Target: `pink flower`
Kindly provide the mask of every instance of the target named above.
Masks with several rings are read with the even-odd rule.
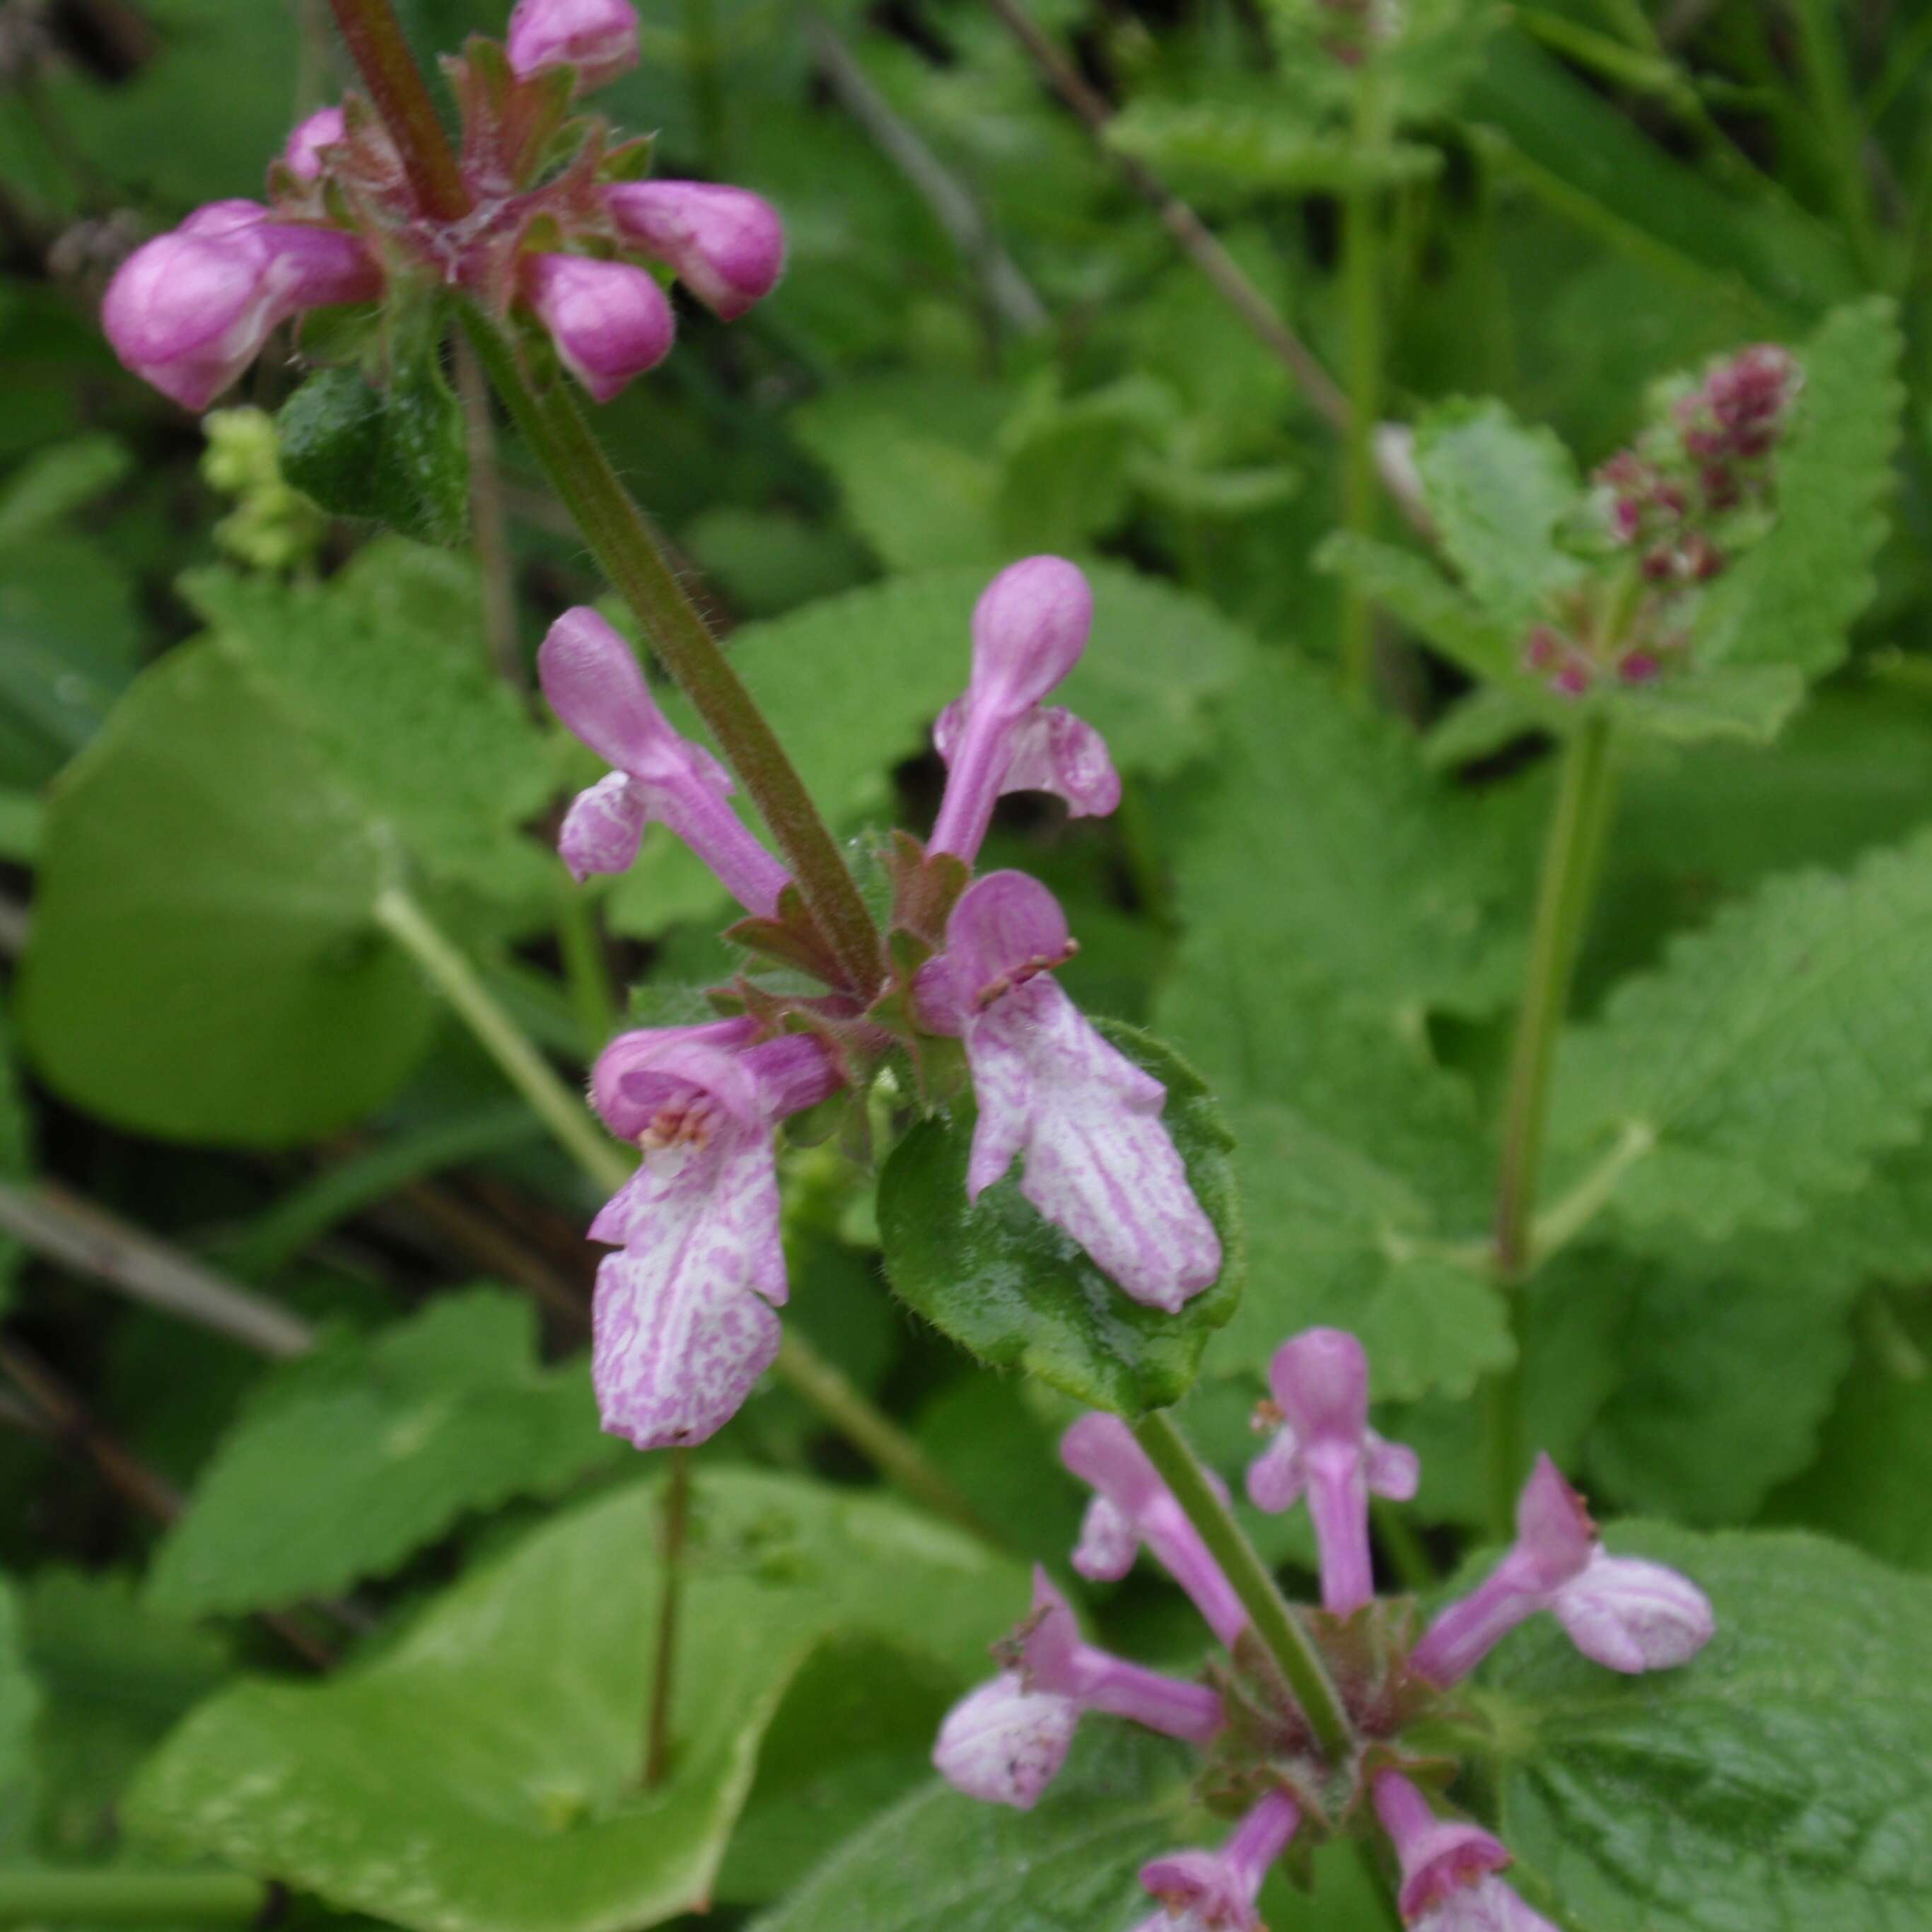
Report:
[[[1251,1808],[1220,1852],[1190,1850],[1150,1861],[1138,1874],[1142,1887],[1160,1901],[1164,1910],[1142,1923],[1137,1932],[1266,1932],[1255,1906],[1268,1872],[1292,1838],[1300,1822],[1300,1808],[1283,1792],[1267,1793]]]
[[[1220,1699],[1206,1687],[1164,1676],[1084,1643],[1071,1608],[1042,1569],[1035,1569],[1033,1613],[1001,1652],[1012,1653],[1010,1667],[957,1703],[942,1724],[932,1756],[936,1769],[967,1796],[1029,1810],[1061,1766],[1079,1714],[1092,1711],[1117,1716],[1199,1745],[1211,1741],[1224,1722]]]
[[[1213,1283],[1220,1270],[1220,1241],[1192,1192],[1182,1160],[1160,1119],[1166,1090],[1096,1034],[1050,974],[1072,951],[1064,915],[1045,886],[1016,872],[982,878],[962,896],[950,917],[946,952],[922,969],[916,985],[922,1016],[934,1030],[963,1035],[979,1110],[967,1177],[968,1198],[974,1201],[1022,1156],[1022,1193],[1046,1218],[1072,1236],[1131,1298],[1173,1312]]]
[[[1096,1490],[1084,1520],[1081,1540],[1071,1559],[1076,1570],[1090,1579],[1114,1580],[1126,1576],[1144,1541],[1194,1603],[1218,1638],[1231,1648],[1248,1625],[1246,1613],[1222,1572],[1127,1426],[1115,1416],[1094,1413],[1072,1424],[1061,1438],[1060,1454],[1064,1466]]]
[[[103,303],[102,326],[123,364],[188,409],[203,409],[249,367],[276,326],[304,308],[371,298],[381,288],[380,274],[357,241],[335,229],[276,221],[256,203],[232,200],[202,208],[171,233],[149,242],[130,256],[115,276]]]
[[[631,0],[518,0],[510,16],[507,45],[511,66],[520,77],[528,78],[544,68],[566,64],[577,68],[579,87],[595,87],[613,80],[637,64],[639,50],[638,24]]]
[[[555,621],[539,650],[537,668],[544,695],[566,728],[617,769],[575,800],[560,832],[559,851],[575,878],[624,871],[634,861],[646,824],[662,822],[692,850],[750,913],[772,916],[790,875],[747,830],[725,802],[732,789],[730,777],[709,752],[674,731],[652,699],[635,656],[621,636],[592,608],[577,606]]]
[[[675,342],[675,321],[663,291],[646,272],[634,266],[579,255],[538,254],[524,256],[520,269],[522,294],[549,331],[562,362],[598,402],[609,402],[634,378],[664,360]]]
[[[605,204],[620,231],[639,248],[668,264],[695,297],[726,321],[734,320],[771,292],[782,272],[786,248],[777,212],[760,196],[739,188],[684,180],[654,180],[614,185],[605,191]]]
[[[1540,1458],[1518,1503],[1517,1541],[1482,1586],[1440,1613],[1412,1656],[1412,1665],[1421,1675],[1445,1687],[1466,1676],[1507,1633],[1540,1610],[1553,1611],[1579,1648],[1593,1660],[1627,1674],[1682,1665],[1701,1651],[1715,1628],[1710,1604],[1702,1592],[1676,1571],[1642,1560],[1614,1558],[1605,1552],[1582,1502],[1546,1456]]]
[[[1378,1816],[1395,1845],[1402,1874],[1398,1904],[1405,1924],[1422,1932],[1556,1932],[1546,1920],[1526,1906],[1496,1875],[1513,1862],[1506,1848],[1491,1834],[1469,1823],[1437,1819],[1417,1787],[1400,1774],[1384,1771],[1373,1780],[1372,1798]]]
[[[799,1034],[752,1046],[757,1023],[742,1018],[694,1028],[641,1030],[619,1036],[600,1058],[592,1076],[592,1101],[614,1133],[638,1145],[644,1157],[638,1173],[605,1206],[590,1228],[590,1238],[621,1247],[600,1265],[593,1311],[592,1377],[605,1429],[645,1449],[704,1441],[734,1414],[778,1352],[780,1328],[774,1310],[788,1298],[772,1136],[775,1122],[836,1092],[840,1079],[821,1043]]]
[[[1120,784],[1100,734],[1064,709],[1042,709],[1039,700],[1068,675],[1084,651],[1092,620],[1092,597],[1084,576],[1073,564],[1051,556],[1028,559],[1002,572],[982,595],[974,611],[973,669],[967,692],[942,714],[935,730],[936,744],[949,767],[948,783],[928,849],[973,860],[985,838],[998,797],[1016,790],[1046,790],[1063,797],[1074,815],[1106,815],[1119,803]]]
[[[322,150],[341,142],[346,136],[345,116],[340,105],[324,106],[304,119],[291,133],[281,158],[299,180],[311,182],[320,179],[323,171]]]
[[[1414,1497],[1420,1474],[1413,1451],[1384,1442],[1368,1425],[1368,1367],[1358,1339],[1338,1329],[1316,1328],[1290,1339],[1276,1352],[1270,1370],[1271,1389],[1285,1421],[1270,1446],[1249,1468],[1246,1489],[1255,1506],[1275,1514],[1286,1510],[1306,1493],[1320,1552],[1324,1607],[1335,1615],[1348,1616],[1372,1599],[1374,1591],[1369,1535],[1369,1498],[1371,1492],[1401,1501]]]

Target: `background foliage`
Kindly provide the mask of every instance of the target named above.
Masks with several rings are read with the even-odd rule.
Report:
[[[1588,1932],[1718,1932],[1740,1924],[1932,1925],[1932,1744],[1920,1652],[1932,1568],[1932,11],[1910,0],[1416,0],[1382,125],[1348,119],[1349,74],[1292,0],[1041,1],[1037,14],[1119,110],[1097,141],[979,0],[683,0],[646,9],[644,62],[608,97],[619,119],[657,129],[659,170],[739,180],[784,214],[790,267],[772,299],[730,332],[682,313],[683,345],[599,422],[633,486],[705,587],[731,652],[838,831],[929,815],[932,718],[959,686],[980,585],[1014,556],[1054,549],[1089,564],[1096,641],[1066,700],[1108,736],[1127,782],[1114,820],[1071,825],[1026,802],[1002,812],[988,862],[1023,863],[1068,908],[1082,950],[1064,976],[1186,1096],[1196,1176],[1245,1225],[1246,1287],[1144,1346],[1073,1318],[947,1292],[947,1256],[1025,1246],[1002,1209],[935,1227],[965,1124],[928,1123],[903,1142],[876,1202],[829,1148],[786,1155],[791,1322],[876,1400],[993,1524],[991,1554],[871,1480],[793,1392],[775,1384],[706,1452],[698,1485],[673,1774],[638,1787],[649,1629],[657,1585],[656,1471],[598,1434],[584,1366],[593,1192],[461,1033],[378,914],[405,891],[478,963],[487,985],[574,1073],[616,1023],[612,988],[643,1017],[728,969],[715,885],[655,836],[634,873],[586,902],[548,849],[582,755],[530,706],[527,666],[543,623],[596,595],[587,560],[513,438],[494,430],[508,546],[427,544],[460,527],[454,398],[439,374],[440,439],[399,451],[353,398],[305,394],[290,474],[334,507],[314,446],[338,433],[407,535],[329,515],[278,477],[259,423],[202,428],[115,365],[98,336],[106,272],[134,242],[206,200],[254,191],[290,121],[340,90],[324,8],[149,0],[0,5],[0,1894],[8,1873],[213,1861],[290,1885],[305,1924],[376,1916],[422,1932],[604,1932],[715,1904],[710,1923],[764,1929],[1125,1926],[1135,1867],[1202,1824],[1171,1753],[1149,1741],[1086,1739],[1049,1807],[995,1815],[946,1794],[925,1761],[936,1718],[1012,1620],[1025,1588],[1018,1558],[1060,1562],[1078,1498],[1052,1453],[1073,1396],[1182,1417],[1223,1474],[1234,1475],[1268,1350],[1295,1327],[1342,1322],[1362,1334],[1376,1373],[1379,1426],[1424,1450],[1423,1535],[1381,1554],[1426,1590],[1486,1534],[1475,1396],[1520,1358],[1538,1441],[1628,1532],[1706,1585],[1722,1634],[1691,1670],[1607,1692],[1553,1640],[1486,1682],[1486,1775],[1540,1902]],[[1772,536],[1699,608],[1693,670],[1606,700],[1619,744],[1619,796],[1562,1046],[1544,1196],[1563,1218],[1514,1324],[1483,1251],[1495,1193],[1494,1127],[1530,921],[1555,740],[1577,722],[1522,665],[1523,632],[1574,559],[1558,539],[1583,478],[1635,432],[1657,380],[1748,340],[1791,345],[1807,386]],[[1393,517],[1338,535],[1342,451],[1304,394],[1117,173],[1119,156],[1153,164],[1211,221],[1232,256],[1342,372],[1358,336],[1337,240],[1352,198],[1377,196],[1388,414],[1415,427],[1432,544]],[[1183,1651],[1177,1606],[1145,1574],[1089,1594],[1099,1628],[1141,1654]],[[1282,1910],[1322,1932],[1378,1927],[1383,1906],[1346,1853]],[[1337,691],[1345,600],[1380,613],[1384,695],[1372,715]],[[502,23],[486,0],[418,0],[403,10],[424,51]],[[272,412],[301,372],[272,354],[235,401]],[[56,1241],[26,1213],[50,1200],[92,1244]],[[1251,1519],[1293,1574],[1306,1550]]]

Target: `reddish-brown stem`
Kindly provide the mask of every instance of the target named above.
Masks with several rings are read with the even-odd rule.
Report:
[[[472,212],[472,201],[419,68],[388,0],[330,0],[338,28],[400,156],[422,212],[441,221],[458,221]]]

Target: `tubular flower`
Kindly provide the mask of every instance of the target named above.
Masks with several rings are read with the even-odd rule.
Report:
[[[1544,1610],[1552,1610],[1584,1655],[1627,1675],[1682,1664],[1702,1649],[1714,1629],[1710,1606],[1701,1592],[1673,1570],[1639,1559],[1614,1558],[1605,1552],[1582,1500],[1545,1456],[1540,1459],[1518,1502],[1517,1540],[1486,1580],[1473,1593],[1445,1609],[1431,1626],[1411,1660],[1418,1672],[1440,1685],[1452,1684],[1468,1674],[1510,1630]]]
[[[1283,1422],[1270,1448],[1247,1471],[1247,1494],[1257,1508],[1279,1514],[1306,1493],[1320,1552],[1324,1608],[1334,1615],[1348,1616],[1374,1597],[1368,1514],[1370,1493],[1406,1502],[1416,1494],[1420,1467],[1412,1450],[1385,1442],[1368,1426],[1368,1366],[1357,1338],[1337,1329],[1317,1328],[1293,1337],[1276,1352],[1270,1368],[1270,1386]]]
[[[130,256],[110,286],[102,310],[105,332],[127,367],[188,408],[203,409],[250,365],[277,326],[309,308],[392,298],[406,304],[428,284],[456,288],[493,316],[518,316],[548,332],[564,364],[596,400],[607,401],[670,352],[676,334],[670,304],[644,262],[667,262],[700,300],[730,320],[770,292],[783,266],[784,239],[777,213],[756,194],[720,184],[634,181],[640,145],[614,142],[604,122],[584,114],[560,128],[569,96],[609,80],[637,62],[640,32],[632,0],[518,0],[502,47],[476,46],[447,62],[463,118],[455,211],[424,206],[386,129],[358,96],[314,112],[294,128],[268,175],[272,205],[217,202]]]
[[[1539,1608],[1554,1610],[1590,1658],[1624,1670],[1684,1664],[1712,1634],[1710,1609],[1694,1583],[1661,1566],[1606,1556],[1580,1502],[1544,1458],[1523,1494],[1518,1543],[1489,1582],[1416,1641],[1414,1604],[1370,1597],[1364,1525],[1368,1492],[1412,1494],[1419,1472],[1413,1454],[1381,1442],[1366,1426],[1367,1365],[1354,1336],[1320,1328],[1289,1339],[1271,1364],[1286,1430],[1250,1474],[1273,1508],[1306,1495],[1318,1528],[1328,1616],[1291,1609],[1275,1636],[1247,1617],[1209,1546],[1214,1526],[1190,1518],[1126,1425],[1109,1414],[1084,1417],[1062,1437],[1062,1461],[1096,1488],[1072,1560],[1080,1574],[1112,1580],[1126,1575],[1143,1542],[1161,1558],[1226,1648],[1195,1683],[1159,1675],[1084,1644],[1065,1598],[1036,1570],[1030,1616],[994,1652],[1000,1672],[956,1705],[940,1728],[934,1762],[955,1787],[974,1798],[1030,1810],[1063,1766],[1083,1714],[1120,1716],[1196,1745],[1202,1753],[1196,1796],[1216,1810],[1244,1807],[1240,1822],[1219,1851],[1181,1850],[1144,1865],[1141,1883],[1161,1904],[1133,1932],[1264,1932],[1256,1906],[1267,1873],[1298,1835],[1382,1837],[1400,1868],[1400,1916],[1414,1932],[1556,1932],[1502,1876],[1513,1861],[1504,1843],[1475,1822],[1438,1813],[1412,1778],[1444,1776],[1444,1741],[1465,1718],[1448,1688],[1504,1631]],[[1290,1688],[1324,1680],[1334,1707],[1318,1726]],[[1306,1646],[1292,1669],[1286,1633],[1298,1626]]]
[[[975,1200],[1022,1156],[1022,1193],[1043,1216],[1072,1237],[1132,1299],[1174,1312],[1214,1282],[1220,1271],[1220,1241],[1192,1192],[1179,1154],[1160,1119],[1166,1090],[1100,1036],[1051,975],[1072,950],[1063,913],[1047,890],[1024,874],[1000,872],[977,880],[959,899],[948,921],[946,952],[922,968],[916,985],[922,1013],[935,1030],[963,1036],[979,1111],[968,1173],[968,1197]]]
[[[1400,1774],[1384,1772],[1373,1780],[1372,1797],[1376,1814],[1395,1846],[1402,1874],[1398,1904],[1405,1924],[1426,1932],[1556,1932],[1547,1920],[1529,1908],[1496,1875],[1514,1862],[1501,1841],[1472,1824],[1437,1819],[1417,1787]]]
[[[1042,1569],[1035,1568],[1032,1614],[999,1651],[1008,1667],[956,1704],[942,1724],[932,1756],[934,1766],[949,1782],[969,1796],[1030,1810],[1060,1768],[1080,1714],[1103,1712],[1198,1745],[1207,1744],[1222,1728],[1224,1712],[1218,1694],[1203,1686],[1164,1676],[1083,1642],[1072,1610]]]
[[[576,878],[626,870],[634,861],[646,825],[661,822],[689,847],[748,911],[761,917],[772,915],[790,876],[748,830],[726,802],[732,789],[730,777],[709,752],[675,731],[652,699],[635,656],[621,636],[592,609],[578,606],[555,621],[539,650],[537,668],[544,694],[566,728],[616,769],[579,796],[566,817],[559,839],[559,851]]]
[[[1116,1580],[1126,1575],[1144,1542],[1186,1593],[1220,1640],[1232,1647],[1246,1626],[1248,1618],[1231,1585],[1127,1426],[1117,1417],[1094,1413],[1072,1424],[1060,1439],[1060,1457],[1069,1470],[1095,1488],[1072,1561],[1076,1570],[1090,1579]]]
[[[592,1222],[590,1237],[620,1249],[600,1264],[593,1310],[592,1377],[605,1429],[645,1449],[704,1441],[731,1418],[777,1354],[780,1332],[775,1310],[788,1299],[772,1134],[776,1121],[828,1097],[841,1084],[826,1048],[812,1036],[792,1034],[754,1044],[758,1023],[744,1017],[692,1028],[641,1030],[621,1036],[601,1055],[592,1076],[592,1100],[612,1132],[640,1148],[640,1168]]]
[[[1137,1932],[1265,1932],[1255,1905],[1267,1873],[1292,1839],[1300,1823],[1300,1808],[1285,1792],[1274,1790],[1254,1804],[1220,1852],[1190,1850],[1168,1855],[1142,1867],[1139,1882],[1165,1909],[1143,1922]]]
[[[973,861],[986,837],[997,799],[1009,791],[1045,790],[1061,796],[1075,816],[1109,814],[1119,803],[1120,782],[1100,733],[1062,708],[1043,709],[1040,700],[1065,679],[1082,655],[1091,626],[1094,603],[1084,577],[1075,566],[1055,556],[1037,556],[1012,566],[994,578],[978,602],[973,616],[974,664],[967,692],[943,713],[934,730],[937,746],[949,767],[948,783],[928,849]]]

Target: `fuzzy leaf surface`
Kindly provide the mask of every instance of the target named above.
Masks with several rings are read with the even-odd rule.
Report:
[[[545,1371],[536,1365],[536,1312],[528,1298],[485,1288],[439,1298],[418,1315],[368,1337],[352,1340],[284,1368],[224,1439],[155,1558],[148,1588],[156,1608],[188,1616],[285,1606],[306,1596],[333,1596],[363,1577],[384,1576],[470,1511],[489,1510],[518,1496],[548,1496],[620,1454],[617,1443],[602,1434],[582,1361]]]
[[[1240,1220],[1230,1155],[1233,1140],[1214,1096],[1198,1075],[1168,1048],[1130,1028],[1103,1023],[1103,1036],[1167,1088],[1162,1120],[1186,1166],[1190,1185],[1222,1240],[1223,1267],[1218,1280],[1174,1316],[1132,1301],[1069,1236],[1045,1220],[1021,1194],[1017,1173],[1009,1174],[968,1204],[964,1186],[975,1118],[970,1101],[915,1126],[893,1151],[882,1173],[878,1201],[880,1230],[888,1277],[901,1298],[970,1353],[994,1367],[1020,1367],[1091,1406],[1133,1418],[1178,1401],[1191,1384],[1210,1334],[1229,1319],[1240,1298],[1245,1270]]]

